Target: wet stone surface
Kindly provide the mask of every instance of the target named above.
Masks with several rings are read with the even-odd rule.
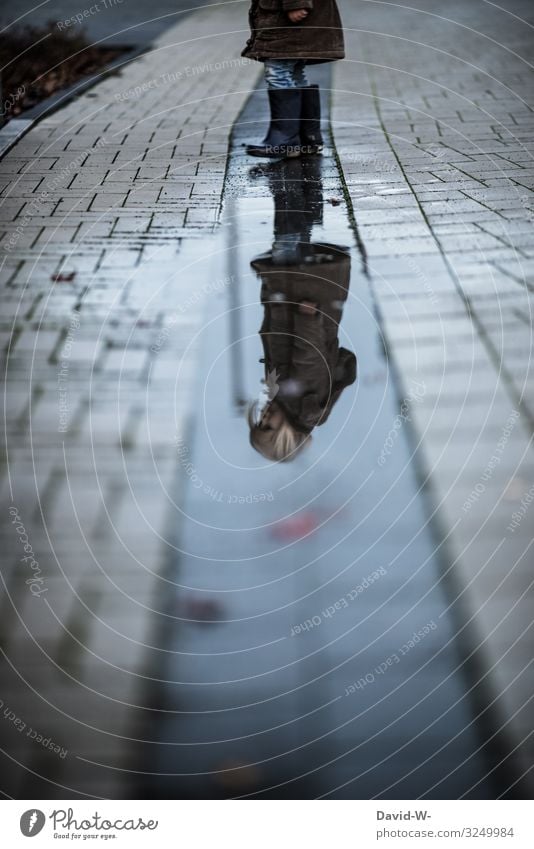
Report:
[[[445,21],[440,0],[425,0],[424,9],[339,0],[346,29],[347,59],[334,67],[331,87],[333,137],[343,182],[329,146],[323,158],[267,168],[245,158],[241,142],[262,136],[266,100],[251,102],[234,138],[222,223],[219,227],[229,132],[260,69],[238,63],[246,26],[241,2],[194,11],[158,39],[155,48],[36,126],[1,160],[2,348],[6,358],[6,446],[1,495],[20,513],[3,513],[0,532],[6,593],[0,609],[4,721],[0,728],[6,792],[17,798],[123,798],[139,795],[390,797],[527,795],[520,779],[531,767],[531,625],[532,377],[532,115],[528,0],[513,0],[509,12],[496,4],[450,0]],[[257,397],[262,401],[255,444],[265,452],[285,410],[301,437],[286,432],[276,451],[302,449],[292,462],[274,464],[250,445],[245,409]],[[140,4],[126,3],[91,19],[106,30],[115,14],[130,24]],[[67,752],[59,755],[19,731],[22,723]],[[38,565],[21,561],[23,532]]]
[[[423,493],[418,487],[405,428],[411,407],[420,403],[426,387],[413,384],[409,398],[401,399],[386,358],[362,260],[349,225],[339,176],[330,148],[323,156],[257,166],[244,156],[241,141],[260,131],[264,94],[253,95],[234,133],[224,206],[225,245],[210,266],[225,269],[232,283],[212,299],[204,319],[196,399],[189,435],[178,444],[182,514],[178,554],[168,571],[177,588],[169,607],[181,621],[167,629],[168,648],[174,651],[162,668],[161,702],[167,712],[158,720],[157,753],[148,746],[143,787],[167,797],[408,798],[413,796],[486,798],[493,793],[472,712]],[[259,396],[261,405],[251,443],[243,402]],[[272,446],[282,416],[294,425],[291,446]],[[287,462],[270,462],[274,450],[285,452]],[[328,390],[321,392],[326,371]]]

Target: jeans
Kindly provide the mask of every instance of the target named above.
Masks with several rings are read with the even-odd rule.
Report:
[[[308,85],[305,69],[306,61],[301,59],[266,59],[264,62],[264,72],[268,88],[275,89],[297,88],[304,87]]]

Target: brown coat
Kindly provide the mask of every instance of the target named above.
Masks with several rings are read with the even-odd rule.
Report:
[[[335,0],[252,0],[249,16],[251,31],[251,37],[242,53],[245,57],[262,61],[267,58],[297,58],[304,59],[311,63],[330,61],[344,58],[344,45],[342,25]],[[286,12],[297,9],[308,9],[308,15],[302,22],[292,24]]]
[[[310,249],[315,261],[291,266],[274,266],[270,254],[254,260],[252,266],[263,281],[261,299],[265,308],[264,320],[260,332],[263,344],[266,377],[275,371],[278,389],[275,399],[296,429],[307,432],[324,423],[344,389],[356,380],[356,356],[338,344],[338,328],[348,291],[350,274],[350,256],[347,249],[334,245],[311,244]],[[317,315],[307,316],[299,312],[298,305],[303,299],[317,304]]]

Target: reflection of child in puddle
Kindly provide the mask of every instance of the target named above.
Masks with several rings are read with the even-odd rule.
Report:
[[[252,446],[267,459],[281,462],[293,459],[306,443],[309,438],[309,434],[298,431],[289,421],[284,411],[276,401],[271,400],[267,404],[259,414],[257,405],[253,405],[249,411],[250,441]]]
[[[353,353],[339,346],[338,333],[344,303],[347,297],[350,273],[350,257],[347,250],[334,245],[307,243],[298,261],[294,256],[284,265],[276,251],[271,251],[251,264],[262,280],[261,300],[264,306],[264,319],[260,332],[264,349],[266,401],[254,403],[249,412],[250,440],[253,447],[268,459],[275,461],[291,461],[311,439],[312,430],[325,422],[342,391],[356,379],[356,359]]]

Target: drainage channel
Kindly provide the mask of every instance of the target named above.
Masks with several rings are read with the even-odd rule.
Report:
[[[425,386],[413,384],[399,400],[387,363],[362,258],[349,223],[340,177],[332,153],[280,163],[254,163],[244,154],[243,141],[260,136],[265,119],[265,92],[254,92],[234,129],[226,183],[221,244],[205,258],[204,278],[210,281],[209,305],[197,340],[200,352],[194,409],[189,435],[176,443],[179,471],[177,555],[170,563],[165,662],[149,728],[152,741],[143,763],[140,794],[166,798],[494,798],[499,789],[490,782],[491,765],[484,756],[463,673],[423,494],[413,467],[407,429],[410,406],[420,402]],[[262,428],[251,431],[245,412],[250,401],[259,398]],[[269,460],[294,452],[290,463]]]

